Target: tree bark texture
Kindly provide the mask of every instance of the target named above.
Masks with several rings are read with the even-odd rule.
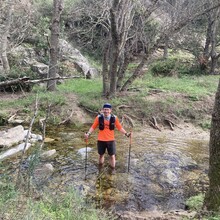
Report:
[[[211,125],[210,137],[209,150],[209,174],[208,172],[209,178],[209,189],[206,194],[205,199],[204,205],[208,210],[219,211],[220,209],[220,157],[220,79],[217,92],[215,98],[214,110],[213,111]]]
[[[111,29],[112,43],[110,59],[110,67],[109,71],[110,75],[110,90],[111,96],[115,96],[116,91],[117,73],[118,62],[119,54],[119,37],[117,21],[117,13],[119,5],[119,0],[113,0],[113,5],[110,11]]]
[[[109,42],[107,42],[103,51],[102,69],[102,73],[103,85],[103,96],[107,97],[109,96],[110,88],[109,74],[108,69],[108,60],[107,56],[108,58],[109,48]]]
[[[63,8],[63,0],[55,0],[53,1],[54,5],[54,8],[51,27],[50,47],[50,60],[48,77],[51,78],[55,78],[58,72],[58,66],[57,68],[58,60],[58,47],[60,31],[60,18]],[[49,82],[48,80],[47,89],[49,91],[54,91],[56,88],[56,80],[50,80]]]
[[[125,46],[127,42],[128,34],[130,28],[132,24],[133,16],[133,2],[130,0],[122,0],[124,1],[117,0],[113,0],[112,2],[112,6],[110,10],[110,18],[111,32],[110,30],[111,36],[111,42],[109,50],[110,51],[109,56],[109,68],[110,90],[110,96],[113,97],[115,96],[117,90],[117,86],[121,83],[117,84],[118,78],[118,74],[120,67],[120,59],[122,60],[123,56],[126,51]]]
[[[125,73],[127,69],[130,62],[131,58],[128,53],[127,55],[126,53],[125,58],[124,56],[121,62],[120,66],[118,70],[117,77],[118,75],[117,86],[117,91],[119,91],[120,90],[122,86],[122,82],[125,76]]]
[[[10,0],[3,3],[2,1],[2,4],[0,6],[0,54],[4,72],[4,74],[7,74],[10,70],[10,66],[9,64],[7,55],[8,43],[9,32],[12,19],[13,1],[10,1]]]
[[[123,85],[120,91],[126,91],[130,85],[134,82],[134,80],[138,78],[141,74],[142,69],[146,63],[149,57],[149,54],[146,54],[142,59],[141,61],[135,70],[133,74]]]
[[[213,75],[215,74],[215,70],[217,65],[217,61],[219,57],[216,50],[217,42],[216,43],[217,39],[216,40],[217,36],[217,29],[219,25],[220,8],[216,8],[218,9],[215,9],[213,13],[214,13],[213,16],[211,32],[211,49],[210,53],[211,59],[211,65],[210,74]]]
[[[204,57],[208,60],[210,56],[210,50],[209,50],[211,42],[211,37],[212,23],[213,25],[211,13],[210,11],[207,15],[208,23],[206,34],[206,38],[205,45],[203,53],[203,57]]]

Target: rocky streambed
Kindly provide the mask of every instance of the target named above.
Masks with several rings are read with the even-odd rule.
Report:
[[[105,166],[100,170],[97,163],[98,157],[96,147],[96,134],[93,134],[87,146],[83,139],[84,130],[88,128],[66,127],[54,127],[47,131],[47,138],[50,140],[44,144],[44,150],[47,151],[55,150],[56,154],[52,157],[43,160],[43,164],[50,164],[53,168],[49,176],[40,177],[40,172],[35,172],[36,178],[34,178],[35,183],[43,189],[45,187],[51,190],[64,190],[69,187],[73,187],[83,195],[91,199],[96,203],[97,207],[103,207],[112,209],[126,219],[126,213],[155,212],[161,211],[165,212],[178,210],[178,212],[185,209],[185,203],[186,199],[193,195],[203,192],[207,189],[208,183],[207,170],[208,172],[208,136],[202,136],[178,135],[170,132],[166,133],[158,132],[154,130],[137,131],[133,131],[130,159],[129,165],[129,140],[117,132],[117,152],[116,159],[117,163],[116,172],[112,173],[108,166],[108,159],[106,154],[106,159]],[[28,166],[28,156],[25,165]],[[130,166],[129,173],[127,167]]]

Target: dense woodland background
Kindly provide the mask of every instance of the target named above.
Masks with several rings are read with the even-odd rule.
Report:
[[[16,58],[11,56],[11,51],[19,45],[25,44],[36,49],[41,55],[41,61],[50,66],[48,76],[55,77],[62,60],[58,55],[59,46],[58,39],[65,39],[82,52],[102,62],[103,90],[103,94],[107,96],[113,96],[120,91],[126,91],[135,79],[144,74],[143,68],[147,68],[156,58],[158,62],[154,69],[155,74],[167,74],[174,75],[179,72],[190,74],[218,74],[220,52],[218,47],[220,42],[219,31],[219,2],[216,0],[206,1],[207,0],[199,1],[172,0],[161,1],[157,0],[151,1],[131,1],[127,0],[121,1],[117,0],[113,1],[58,1],[1,1],[1,37],[0,41],[1,67],[1,81],[13,75],[19,76],[24,75],[31,75],[31,70],[23,63],[16,63]],[[181,51],[187,52],[187,57],[185,60],[169,59],[171,54],[175,53]],[[130,63],[135,63],[134,69],[127,71],[127,70]],[[50,81],[48,87],[49,89],[54,90],[50,87],[57,81]]]

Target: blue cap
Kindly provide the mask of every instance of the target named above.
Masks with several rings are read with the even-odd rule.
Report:
[[[110,108],[111,109],[112,108],[111,104],[107,103],[106,102],[103,106],[103,110],[105,108]]]

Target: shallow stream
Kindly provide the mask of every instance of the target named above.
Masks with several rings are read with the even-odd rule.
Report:
[[[51,128],[46,136],[55,140],[45,144],[45,149],[56,149],[57,153],[56,157],[50,161],[56,171],[50,179],[48,183],[49,188],[56,190],[66,189],[68,186],[76,188],[80,193],[85,194],[96,202],[97,206],[112,208],[117,211],[132,210],[138,211],[147,210],[168,210],[185,209],[185,199],[206,190],[207,186],[208,152],[208,141],[192,139],[183,139],[176,137],[167,137],[159,132],[154,132],[144,135],[137,132],[133,132],[131,144],[129,139],[116,132],[117,146],[116,165],[116,169],[113,174],[108,166],[108,157],[106,155],[104,168],[99,169],[98,164],[98,156],[96,148],[96,138],[97,134],[92,134],[87,146],[87,161],[85,155],[86,144],[83,137],[84,132],[89,128],[80,129],[74,128]],[[129,148],[131,145],[130,164],[129,163]]]
[[[98,162],[98,155],[96,147],[96,141],[97,133],[93,133],[86,146],[84,138],[84,132],[88,130],[89,126],[81,128],[71,127],[54,127],[47,130],[44,150],[48,150],[55,149],[57,153],[54,158],[43,160],[42,163],[49,163],[53,165],[54,169],[52,176],[48,176],[44,179],[33,177],[36,187],[40,190],[44,188],[53,192],[53,193],[66,191],[69,188],[73,188],[96,203],[97,207],[111,208],[115,211],[149,211],[158,210],[165,211],[181,209],[185,209],[185,203],[186,199],[201,192],[205,192],[208,186],[208,140],[183,138],[172,135],[167,135],[163,132],[151,130],[143,131],[133,131],[131,140],[116,131],[116,143],[117,147],[116,162],[116,169],[114,173],[108,166],[108,155],[105,156],[105,166],[99,169]],[[15,173],[15,170],[18,165],[18,157],[13,157],[4,162],[0,175],[4,173],[7,166],[10,166],[10,170],[11,174]],[[28,157],[24,162],[23,166],[25,173],[30,164]],[[131,149],[129,161],[129,148]],[[87,148],[87,157],[85,155]]]

